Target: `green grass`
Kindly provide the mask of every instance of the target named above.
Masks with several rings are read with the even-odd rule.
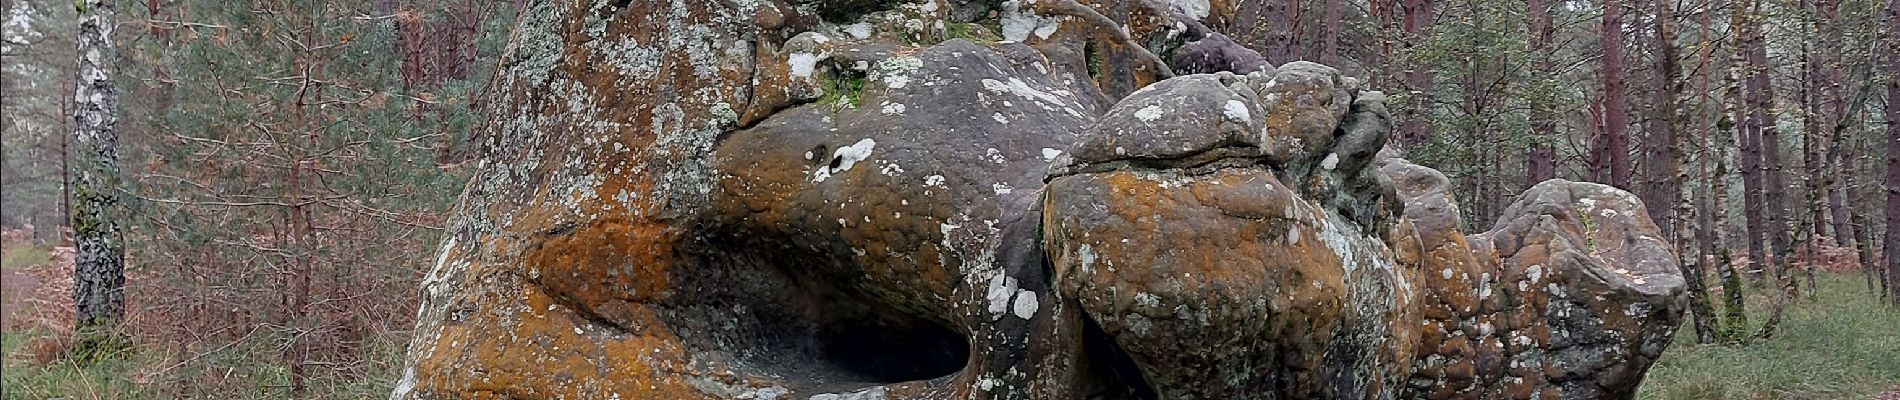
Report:
[[[1788,309],[1780,331],[1771,339],[1746,346],[1696,345],[1692,327],[1686,323],[1640,389],[1639,399],[1865,399],[1900,386],[1900,309],[1884,306],[1865,288],[1861,275],[1821,275],[1819,300],[1805,301]],[[1764,304],[1751,304],[1750,321],[1764,321]]]
[[[7,249],[6,254],[0,257],[0,268],[6,268],[27,267],[44,264],[51,261],[51,255],[48,249],[37,246],[27,245]]]
[[[951,38],[959,38],[968,40],[975,43],[982,44],[994,43],[1001,40],[1001,37],[993,33],[985,26],[974,23],[948,23],[946,26],[946,35]]]
[[[129,378],[136,369],[151,362],[146,356],[135,354],[86,366],[69,360],[55,361],[48,365],[36,366],[31,363],[32,355],[28,344],[46,334],[33,331],[8,331],[0,334],[0,349],[5,350],[4,374],[0,374],[0,399],[8,400],[43,399],[130,399],[151,397]]]
[[[205,352],[178,356],[150,346],[136,347],[132,353],[90,366],[84,366],[69,360],[58,360],[44,366],[33,363],[33,340],[44,335],[36,332],[10,331],[0,334],[0,350],[4,350],[4,374],[0,374],[0,400],[52,399],[144,399],[196,398],[277,399],[309,398],[332,399],[369,399],[386,397],[397,379],[403,354],[403,343],[379,340],[369,344],[362,355],[368,370],[349,374],[317,374],[308,381],[309,390],[299,397],[289,391],[290,372],[281,360],[277,345],[282,341],[262,335]]]

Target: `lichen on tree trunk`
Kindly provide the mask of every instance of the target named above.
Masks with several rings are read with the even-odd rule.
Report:
[[[111,80],[115,51],[112,41],[114,28],[112,3],[104,0],[86,0],[76,4],[80,22],[77,38],[77,83],[75,101],[73,142],[78,151],[72,214],[75,246],[74,297],[76,316],[74,355],[83,360],[94,359],[115,352],[122,342],[117,328],[124,315],[124,246],[121,228],[123,203],[119,187],[120,177],[115,126],[119,107],[119,93]]]

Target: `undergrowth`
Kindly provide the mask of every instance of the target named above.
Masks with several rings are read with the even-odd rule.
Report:
[[[1742,346],[1697,344],[1687,320],[1668,350],[1650,372],[1639,392],[1640,399],[1736,400],[1755,399],[1865,399],[1900,386],[1900,309],[1882,305],[1876,295],[1868,291],[1859,275],[1822,274],[1817,300],[1805,300],[1789,307],[1780,331],[1771,339]],[[1752,320],[1760,320],[1768,305],[1754,302],[1749,311]]]

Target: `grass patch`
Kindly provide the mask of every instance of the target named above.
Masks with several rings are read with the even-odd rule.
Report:
[[[130,354],[90,365],[84,365],[68,359],[57,360],[45,365],[34,365],[35,342],[49,334],[36,331],[0,331],[0,348],[5,350],[4,374],[0,374],[0,399],[10,400],[41,399],[136,399],[153,397],[130,379],[137,369],[152,362],[151,358],[142,354]]]
[[[89,366],[69,360],[58,360],[42,365],[34,361],[37,341],[46,334],[26,331],[0,332],[0,350],[4,350],[4,374],[0,374],[0,400],[51,399],[153,399],[190,398],[217,399],[373,399],[386,397],[399,377],[405,344],[397,340],[371,340],[362,351],[361,358],[349,363],[360,367],[347,372],[313,366],[306,392],[300,395],[290,393],[290,371],[281,357],[282,336],[259,335],[200,353],[179,355],[157,347],[135,345],[131,353]]]
[[[1867,399],[1900,385],[1900,309],[1884,306],[1865,287],[1860,275],[1821,274],[1818,300],[1806,300],[1788,309],[1776,337],[1744,347],[1697,344],[1687,320],[1668,350],[1650,372],[1639,392],[1640,399]],[[1750,304],[1750,321],[1764,321],[1766,304]]]
[[[1002,38],[983,25],[972,23],[947,23],[945,27],[946,35],[951,38],[958,38],[965,39],[978,44],[986,44],[998,42]]]
[[[829,107],[834,112],[858,108],[862,98],[867,78],[865,73],[857,71],[845,70],[837,77],[828,81],[825,86],[825,92],[816,103]]]
[[[0,268],[9,268],[28,267],[45,264],[51,261],[51,254],[48,249],[33,245],[23,245],[7,249],[6,254],[0,257]]]

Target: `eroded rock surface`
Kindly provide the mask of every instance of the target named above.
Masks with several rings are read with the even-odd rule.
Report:
[[[1599,185],[1552,180],[1528,191],[1489,232],[1466,236],[1443,174],[1379,154],[1391,127],[1383,96],[1325,66],[1301,62],[1255,68],[1194,55],[1218,41],[1189,31],[1202,21],[1231,20],[1232,2],[1133,0],[890,0],[609,1],[531,2],[522,15],[490,103],[490,154],[470,185],[424,286],[421,316],[394,399],[956,399],[1628,398],[1681,319],[1681,283],[1668,250],[1634,196]]]

